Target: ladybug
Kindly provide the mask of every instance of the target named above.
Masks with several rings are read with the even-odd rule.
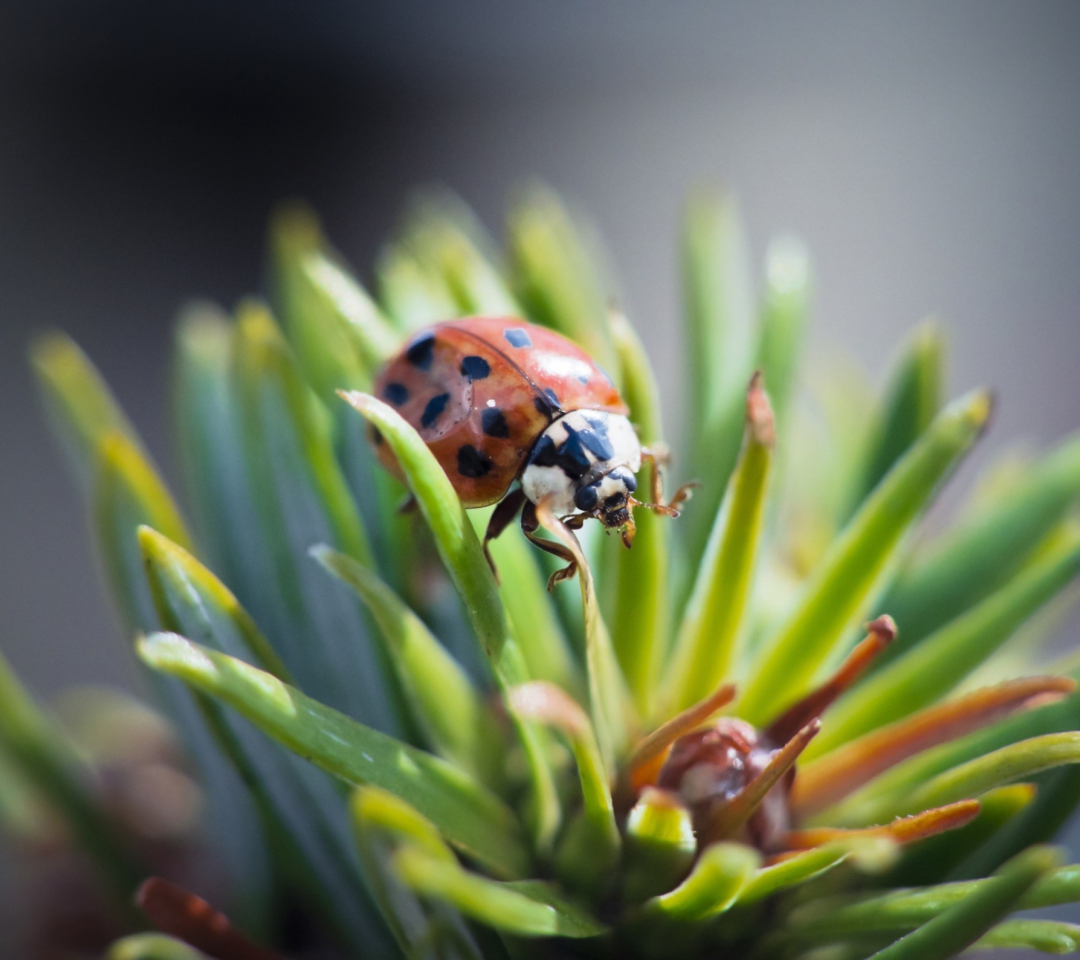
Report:
[[[633,507],[643,507],[665,515],[678,516],[677,506],[689,496],[689,485],[680,489],[668,504],[662,503],[658,465],[664,454],[642,447],[627,415],[629,411],[609,377],[581,348],[552,330],[511,317],[472,317],[438,323],[415,334],[381,372],[374,387],[377,397],[394,407],[419,433],[446,472],[467,509],[498,503],[485,532],[484,549],[490,563],[489,545],[521,511],[521,527],[531,542],[569,563],[553,576],[549,586],[573,575],[577,567],[568,548],[539,536],[536,505],[544,501],[575,530],[591,517],[620,532],[625,546],[630,548],[634,534]],[[651,504],[635,500],[636,477],[644,460],[654,463]],[[393,454],[377,432],[372,437],[381,463],[396,476],[403,477]]]

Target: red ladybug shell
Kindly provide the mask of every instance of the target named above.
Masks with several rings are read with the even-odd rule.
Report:
[[[446,472],[467,508],[485,506],[501,499],[524,466],[535,441],[554,419],[574,409],[596,409],[626,415],[627,409],[610,379],[580,347],[553,331],[513,318],[472,317],[440,323],[417,333],[379,375],[375,387],[376,396],[394,407],[420,434]],[[376,434],[375,442],[380,462],[399,478],[402,474],[388,445]]]

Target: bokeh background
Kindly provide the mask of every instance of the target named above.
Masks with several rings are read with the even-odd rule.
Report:
[[[74,334],[106,374],[160,461],[169,467],[167,395],[170,328],[177,306],[194,294],[229,303],[261,286],[264,226],[274,202],[298,195],[315,204],[337,246],[364,273],[415,184],[440,182],[459,192],[495,232],[514,184],[540,177],[587,209],[607,239],[625,299],[670,392],[679,349],[676,230],[684,194],[701,182],[723,182],[739,196],[755,258],[777,231],[794,231],[810,244],[819,280],[812,348],[843,347],[880,374],[909,325],[932,312],[946,319],[953,391],[989,382],[1002,400],[987,452],[1026,440],[1035,447],[1080,426],[1080,6],[1072,2],[691,2],[498,0],[260,3],[7,0],[0,7],[0,644],[23,676],[45,695],[76,682],[136,683],[134,670],[100,589],[79,501],[46,437],[25,362],[26,341],[36,331],[59,326]]]

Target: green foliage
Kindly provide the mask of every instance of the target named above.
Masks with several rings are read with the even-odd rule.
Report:
[[[922,927],[888,947],[874,954],[880,960],[945,960],[974,943],[991,930],[1000,918],[1008,913],[1028,890],[1057,864],[1054,851],[1042,848],[1033,848],[1008,863],[979,891],[939,915]]]
[[[347,941],[359,944],[373,940],[377,928],[370,915],[363,879],[349,852],[347,819],[341,805],[341,792],[330,779],[294,754],[276,749],[233,712],[224,710],[208,697],[198,697],[198,707],[221,750],[237,768],[251,792],[257,809],[287,850],[292,869],[303,878],[303,889]],[[252,619],[226,587],[186,551],[145,525],[139,528],[139,543],[159,622],[165,629],[181,632],[214,649],[263,668],[279,680],[289,680],[288,672]]]
[[[43,337],[32,345],[31,358],[50,423],[75,475],[85,486],[89,486],[96,473],[95,466],[102,438],[111,434],[123,436],[137,444],[135,432],[128,419],[112,396],[100,375],[76,344],[63,334],[53,333]]]
[[[732,674],[732,667],[737,661],[756,565],[757,555],[763,532],[764,508],[773,456],[774,425],[764,393],[755,384],[748,395],[748,405],[757,408],[748,417],[742,452],[713,525],[674,648],[671,698],[676,709],[683,709],[701,699]]]
[[[694,475],[711,479],[687,515],[695,518],[695,531],[690,537],[693,562],[704,550],[709,523],[720,501],[725,482],[734,465],[742,432],[745,387],[753,370],[755,341],[753,295],[747,243],[735,200],[725,193],[698,193],[688,206],[684,223],[682,271],[689,387],[688,421],[691,432],[689,448]]]
[[[679,886],[647,903],[645,909],[671,919],[683,921],[700,921],[725,911],[734,903],[761,864],[760,855],[752,848],[739,844],[716,844],[703,851],[688,878]]]
[[[888,385],[866,453],[866,458],[853,501],[856,506],[874,489],[892,466],[930,424],[940,409],[943,372],[943,345],[941,333],[935,325],[926,322],[917,330],[907,352],[894,372]]]
[[[556,195],[545,187],[534,185],[522,193],[508,217],[508,238],[511,254],[511,272],[522,303],[531,319],[552,327],[581,344],[612,377],[618,378],[621,372],[610,330],[606,322],[610,297],[614,291],[606,290],[598,268],[595,244]]]
[[[351,557],[323,546],[313,547],[313,556],[333,574],[356,590],[376,621],[385,642],[388,657],[397,671],[418,724],[424,731],[433,748],[460,767],[487,780],[498,776],[491,763],[499,751],[496,720],[466,673],[431,633],[421,619],[406,606],[378,576]]]
[[[174,497],[91,362],[62,334],[40,340],[32,357],[49,417],[88,504],[106,579],[136,653],[201,769],[239,923],[274,941],[273,898],[297,904],[320,944],[356,957],[690,956],[947,958],[971,946],[1077,951],[1080,935],[1069,923],[1007,918],[1012,911],[1080,900],[1080,873],[1039,846],[1080,801],[1080,697],[1065,680],[1010,715],[990,712],[953,741],[916,742],[893,767],[819,803],[811,820],[762,840],[762,804],[786,801],[785,762],[828,757],[834,750],[1007,670],[1006,648],[1039,611],[1060,597],[1080,571],[1080,442],[1075,437],[1019,471],[1010,486],[923,547],[919,520],[987,424],[990,395],[980,390],[944,406],[941,328],[919,327],[878,397],[838,380],[824,442],[799,436],[801,350],[815,286],[807,252],[790,237],[769,246],[758,304],[737,207],[727,195],[699,195],[688,209],[683,236],[687,408],[669,411],[686,430],[664,478],[703,482],[678,520],[637,509],[634,549],[537,509],[542,530],[578,559],[578,583],[544,589],[551,564],[512,528],[490,546],[502,581],[489,568],[478,535],[490,513],[468,511],[419,433],[371,392],[379,368],[418,327],[459,314],[522,315],[579,341],[618,383],[644,446],[664,454],[661,401],[646,342],[612,305],[613,285],[595,240],[552,191],[531,187],[510,211],[506,262],[465,205],[445,192],[419,198],[376,266],[376,297],[364,290],[304,207],[282,208],[271,225],[271,308],[249,300],[232,317],[208,303],[186,308],[178,326],[172,396],[185,498]],[[42,829],[27,804],[54,811],[124,897],[143,873],[73,747],[0,662],[0,822],[30,835]],[[684,786],[657,788],[668,747],[722,710],[788,745],[731,800],[702,812]],[[192,960],[202,955],[179,940],[133,930],[108,953],[111,960]],[[899,622],[899,639],[867,670],[881,637],[854,646],[860,620],[889,612]],[[377,435],[397,457],[405,487],[379,468],[368,440]],[[396,510],[407,493],[418,509]]]
[[[761,302],[756,368],[761,371],[768,387],[776,417],[782,424],[786,424],[788,411],[797,383],[800,354],[812,300],[812,277],[808,253],[801,242],[792,237],[781,237],[770,244],[766,252],[764,272],[764,289]]]
[[[205,955],[175,938],[156,934],[137,934],[122,939],[113,944],[104,960],[206,960]]]
[[[414,804],[426,816],[433,820],[454,844],[501,875],[521,875],[527,862],[512,814],[500,801],[461,771],[425,753],[360,724],[308,698],[280,680],[241,661],[194,644],[174,634],[154,634],[139,641],[137,650],[142,660],[153,669],[179,677],[187,683],[233,707],[270,736],[347,783],[378,785]]]
[[[610,605],[611,629],[620,666],[640,712],[647,713],[653,707],[649,700],[654,694],[654,678],[662,666],[662,660],[667,644],[670,552],[668,530],[664,519],[646,511],[637,511],[634,550],[617,553],[611,577],[614,581]],[[622,313],[612,312],[609,317],[614,347],[618,358],[624,397],[643,443],[652,449],[664,450],[659,389],[651,370],[644,346]]]
[[[1023,622],[1074,578],[1080,567],[1080,530],[1076,530],[996,593],[963,615],[956,618],[905,656],[899,658],[866,681],[854,695],[838,705],[822,742],[810,749],[823,752],[829,747],[891,722],[943,697],[1008,639]]]
[[[125,904],[139,882],[144,866],[110,820],[105,809],[93,792],[90,772],[51,718],[40,709],[15,676],[6,660],[0,657],[0,745],[12,768],[4,773],[22,776],[68,824],[111,886],[118,902]]]
[[[866,617],[910,530],[944,479],[982,432],[990,412],[989,395],[978,391],[950,405],[903,458],[899,461],[843,531],[806,588],[804,597],[777,636],[767,643],[762,662],[755,669],[741,701],[740,713],[756,723],[765,719],[765,711],[778,711],[804,693],[816,672],[833,660],[857,622]]]
[[[959,528],[910,560],[883,602],[905,626],[904,646],[908,648],[999,589],[1031,556],[1033,551],[1075,505],[1080,492],[1080,438],[1074,436],[1026,470],[1011,489],[985,506]]]

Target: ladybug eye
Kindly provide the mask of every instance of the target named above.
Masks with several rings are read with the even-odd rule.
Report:
[[[588,512],[594,510],[598,503],[598,489],[593,485],[587,485],[578,490],[575,496],[575,505],[579,510]]]

